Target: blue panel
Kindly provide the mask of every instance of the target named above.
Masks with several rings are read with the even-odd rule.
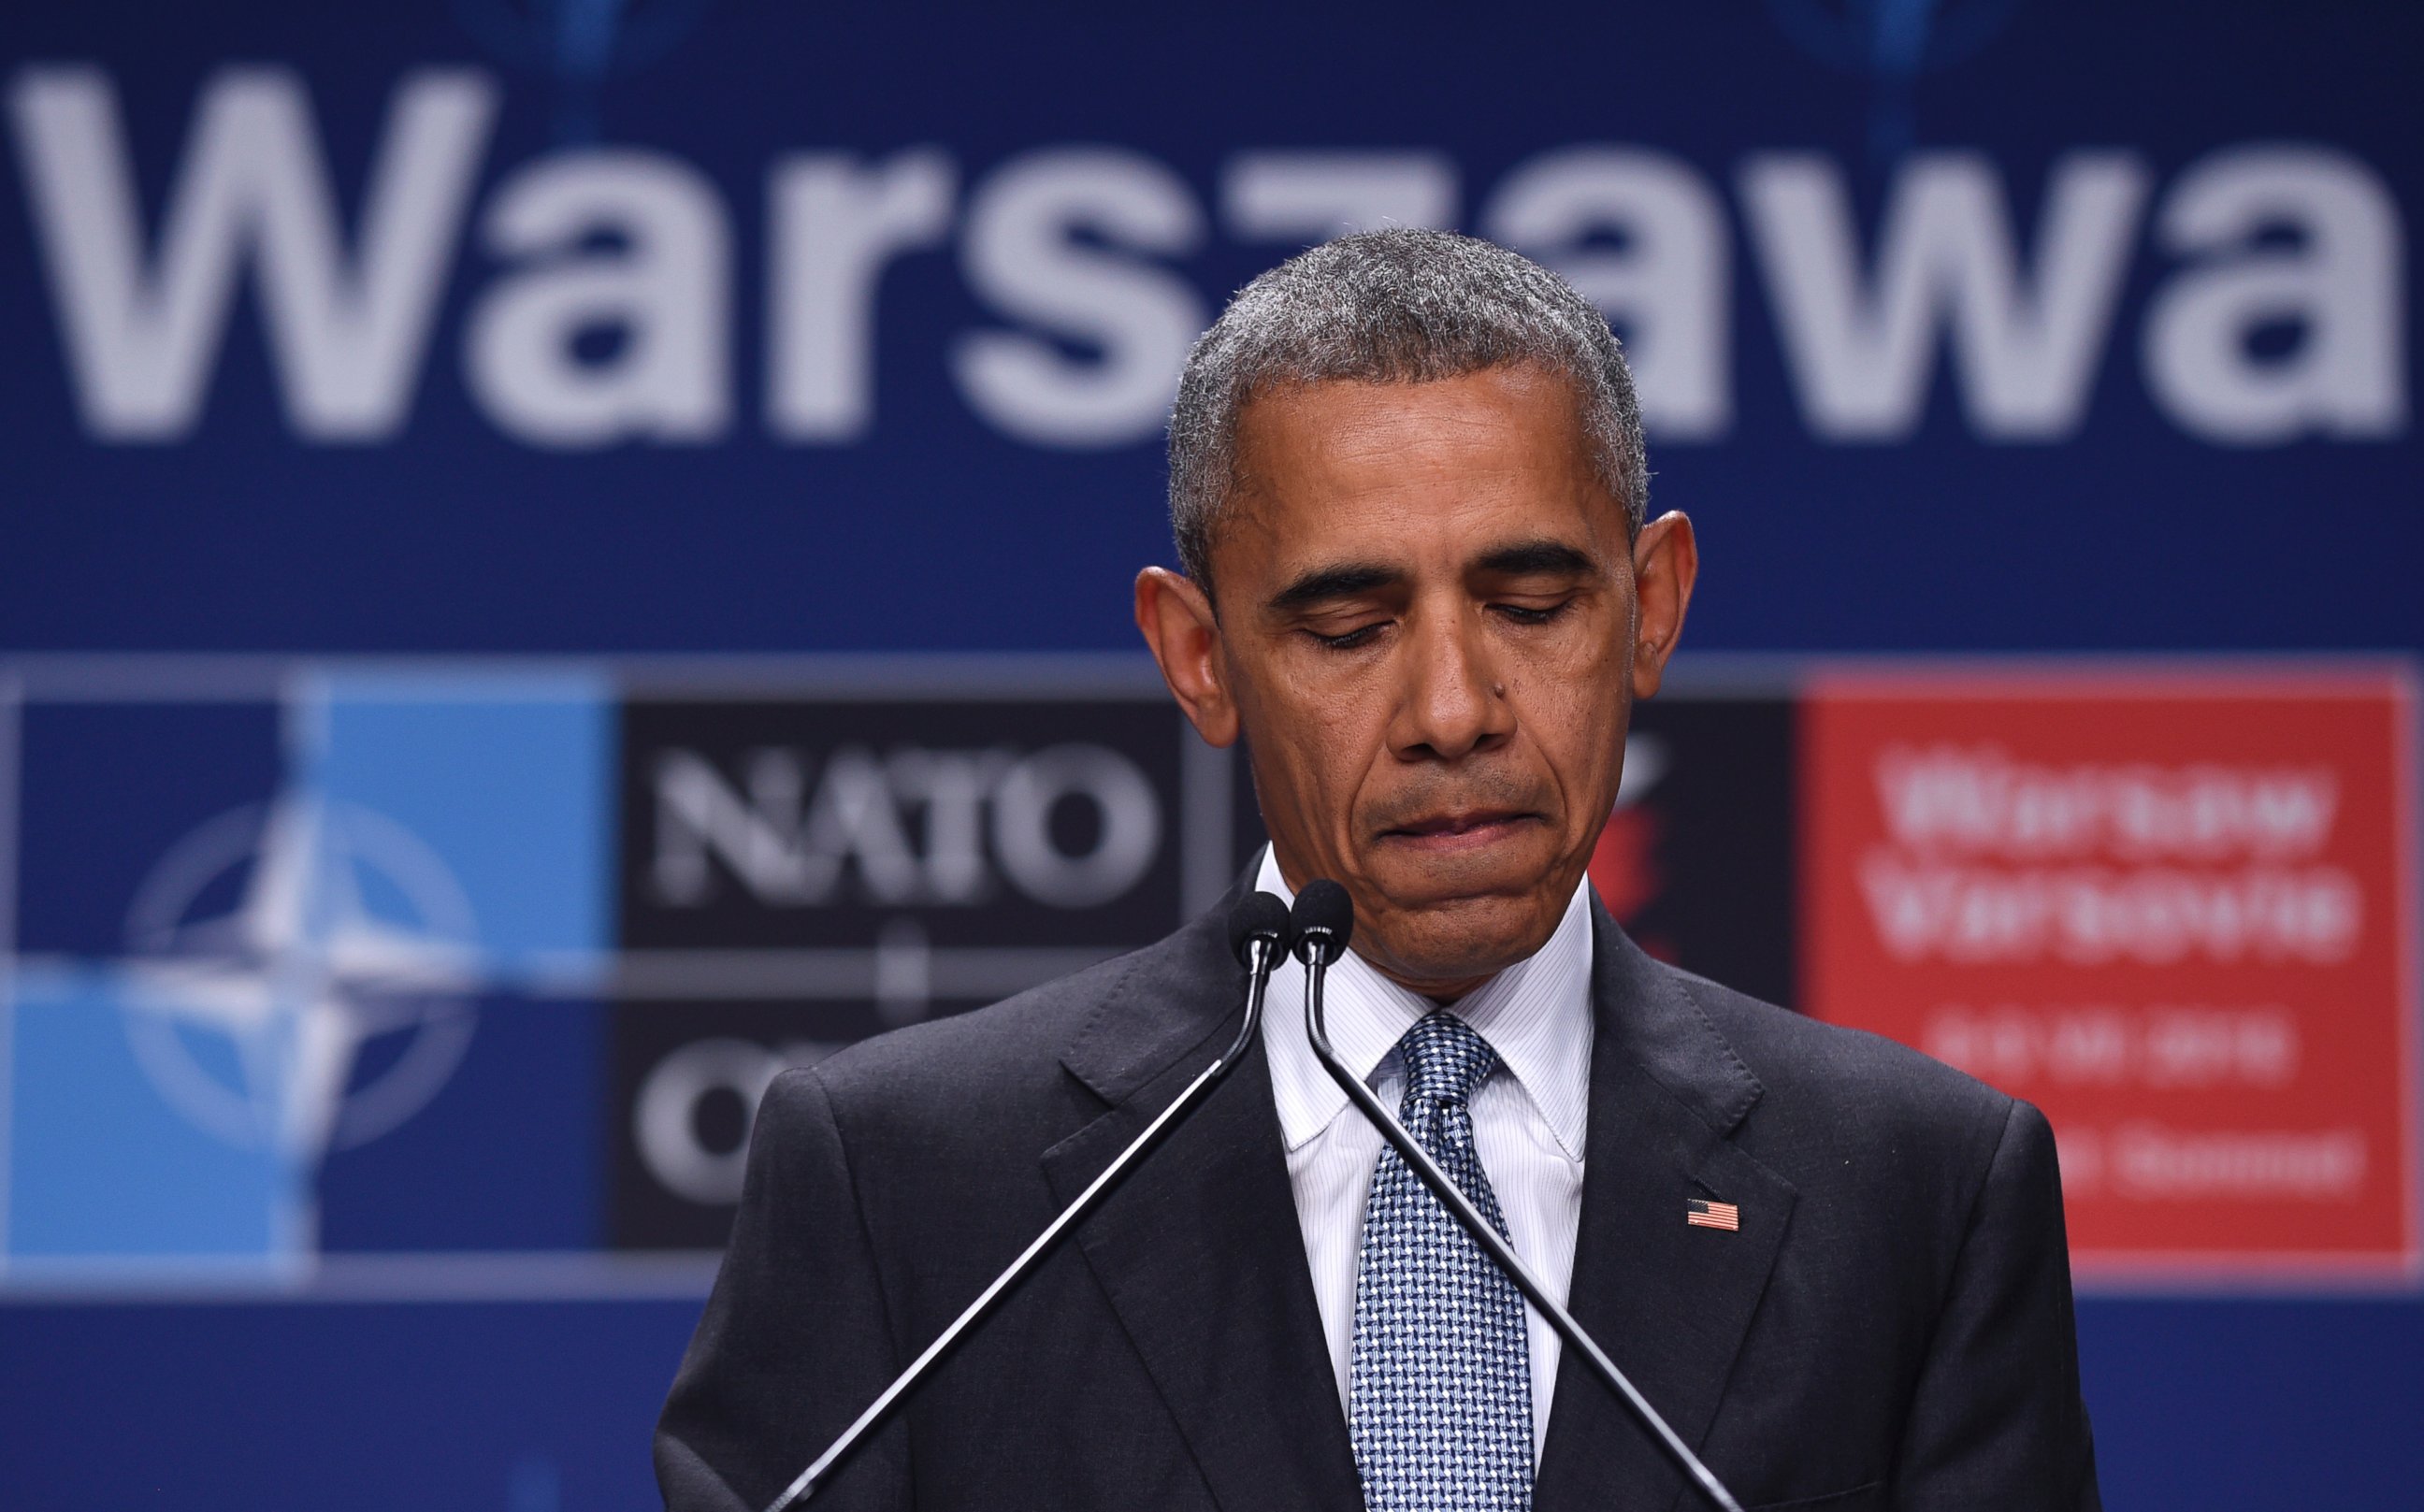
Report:
[[[653,1512],[659,1505],[647,1463],[649,1430],[698,1310],[694,1302],[562,1305],[486,1304],[0,1308],[0,1488],[11,1512],[58,1512],[174,1505],[217,1512]]]
[[[147,877],[175,844],[221,813],[268,800],[279,779],[280,714],[277,705],[265,702],[219,705],[143,704],[77,705],[34,703],[23,713],[23,791],[37,797],[20,814],[19,948],[106,957],[124,949],[129,906]]]
[[[481,946],[509,958],[524,951],[595,951],[611,941],[613,719],[603,677],[490,676],[469,672],[444,677],[343,675],[312,683],[313,732],[305,759],[307,781],[326,799],[360,804],[395,821],[434,851],[468,896]]]
[[[326,1250],[439,1250],[576,1249],[601,1245],[605,1096],[602,1012],[593,1004],[502,996],[484,1000],[477,1029],[462,1063],[429,1106],[392,1133],[356,1148],[332,1151],[321,1175],[321,1243]]]
[[[2417,1505],[2424,1393],[2424,1308],[2412,1300],[2350,1299],[2300,1302],[2258,1299],[2087,1301],[2080,1309],[2082,1376],[2095,1425],[2105,1505],[2114,1508],[2177,1508],[2189,1512],[2270,1512],[2312,1507],[2396,1508]]]
[[[10,8],[0,50],[13,60],[89,59],[116,85],[146,226],[154,238],[200,84],[231,60],[283,59],[310,89],[340,224],[354,229],[396,81],[431,63],[481,69],[504,101],[461,217],[430,263],[437,290],[393,433],[338,447],[298,439],[257,299],[239,294],[199,389],[196,425],[171,445],[97,446],[83,425],[24,195],[0,195],[0,329],[24,335],[0,381],[21,499],[0,563],[0,644],[79,648],[664,650],[1133,645],[1124,587],[1140,562],[1168,557],[1158,434],[1148,422],[1106,446],[1035,445],[972,405],[956,358],[975,332],[1025,334],[1084,372],[1101,360],[1102,285],[1067,278],[1016,301],[984,286],[975,201],[1007,162],[1079,143],[1134,153],[1193,230],[1147,250],[1072,217],[1045,235],[1204,312],[1298,240],[1255,232],[1224,210],[1225,167],[1241,149],[1435,152],[1453,176],[1455,221],[1482,228],[1513,171],[1565,147],[1636,145],[1672,165],[1715,220],[1716,318],[1662,322],[1663,340],[1710,342],[1730,421],[1716,438],[1653,442],[1657,498],[1702,519],[1708,573],[1688,645],[1745,647],[2340,646],[2417,644],[2424,609],[2402,583],[2419,547],[2413,392],[2388,436],[2216,446],[2166,414],[2147,375],[2146,337],[2188,263],[2157,228],[2192,165],[2247,143],[2314,143],[2353,158],[2412,228],[2424,163],[2405,62],[2424,51],[2424,11],[2403,5],[1851,3],[1530,7],[1481,25],[1462,8],[1250,4],[1143,8],[1115,25],[1038,24],[1023,8],[947,4],[901,13],[669,0],[592,7],[438,0],[383,10],[260,0],[189,14],[145,0]],[[1904,147],[1978,153],[1999,178],[2023,310],[2034,309],[2050,168],[2075,151],[2127,151],[2145,166],[2150,194],[2122,232],[2111,315],[2084,338],[2078,427],[2019,446],[1982,434],[1939,329],[1909,437],[1844,446],[1821,438],[1783,353],[1792,336],[1738,185],[1752,153],[1815,152],[1845,185],[1866,275]],[[499,186],[551,151],[604,142],[668,157],[711,203],[738,255],[710,314],[726,421],[676,445],[646,434],[597,449],[533,444],[468,377],[482,304],[517,272],[479,249]],[[799,444],[767,423],[769,168],[798,150],[884,154],[933,143],[956,171],[943,233],[871,269],[863,313],[873,346],[864,433]],[[2317,520],[2312,549],[2280,549],[2286,506]],[[1929,67],[1908,72],[1875,26],[1906,27]],[[2371,310],[2413,343],[2412,296]],[[1576,244],[1620,241],[1615,229],[1579,225]],[[599,40],[603,56],[566,54],[576,32]]]
[[[261,1147],[243,1148],[180,1117],[131,1050],[126,1017],[105,977],[40,974],[18,981],[9,1080],[8,1253],[12,1257],[104,1257],[184,1263],[180,1269],[247,1262],[257,1266],[290,1267],[309,1240],[309,1175],[300,1163]],[[226,1068],[205,1061],[193,1068],[203,1076]]]

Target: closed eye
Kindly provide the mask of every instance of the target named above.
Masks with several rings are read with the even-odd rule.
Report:
[[[1356,649],[1367,645],[1386,627],[1388,621],[1376,621],[1338,634],[1328,634],[1308,628],[1303,632],[1325,648],[1343,651]]]
[[[1505,603],[1492,605],[1492,610],[1516,624],[1529,626],[1545,625],[1555,620],[1571,607],[1572,599],[1566,599],[1552,605],[1537,606]]]

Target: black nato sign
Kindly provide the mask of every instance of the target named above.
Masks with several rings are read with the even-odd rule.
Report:
[[[751,1115],[773,1077],[873,1034],[977,1008],[1158,938],[1218,897],[1264,841],[1247,762],[1198,741],[1157,688],[1076,698],[1013,683],[969,694],[824,697],[789,691],[746,699],[633,698],[622,711],[618,887],[621,949],[613,1047],[613,1241],[622,1249],[711,1249],[723,1245],[742,1188]],[[1792,998],[1794,705],[1788,696],[1669,697],[1637,708],[1621,796],[1591,860],[1590,878],[1612,913],[1651,953],[1775,1001]]]
[[[740,1192],[751,1111],[775,1075],[869,1035],[981,1006],[1158,938],[1216,897],[1235,873],[1229,759],[1196,740],[1163,694],[1069,698],[998,691],[978,696],[681,698],[628,701],[622,718],[618,882],[621,957],[612,1064],[616,1122],[611,1228],[618,1248],[720,1247]]]
[[[1653,956],[1771,1002],[1795,1006],[1796,793],[1796,703],[1772,689],[1754,695],[1666,694],[1635,708],[1619,804],[1603,834],[1589,871],[1603,901],[1638,945]]]

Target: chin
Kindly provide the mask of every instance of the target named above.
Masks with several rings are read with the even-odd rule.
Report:
[[[1400,907],[1378,933],[1397,970],[1410,977],[1437,981],[1461,981],[1491,976],[1537,951],[1547,941],[1563,913],[1562,903],[1552,907],[1537,895],[1499,896],[1464,898]]]

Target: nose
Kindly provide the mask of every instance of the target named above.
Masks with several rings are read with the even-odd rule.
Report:
[[[1401,759],[1454,761],[1504,744],[1516,725],[1478,616],[1445,613],[1422,616],[1406,638],[1402,690],[1390,732],[1391,745]]]

